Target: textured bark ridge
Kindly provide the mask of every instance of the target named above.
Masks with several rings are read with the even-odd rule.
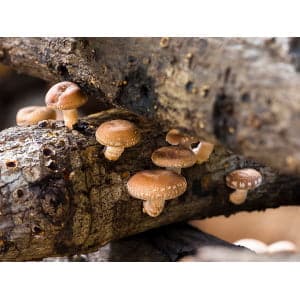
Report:
[[[300,124],[300,78],[298,73],[299,67],[299,39],[227,38],[69,38],[1,38],[0,43],[0,60],[26,73],[31,74],[49,81],[70,80],[79,84],[100,107],[112,105],[124,107],[157,122],[166,129],[172,127],[179,127],[190,133],[214,142],[218,141],[236,152],[258,160],[287,173],[300,174],[299,132]]]
[[[158,126],[127,111],[109,110],[81,119],[72,131],[68,130],[61,121],[52,123],[43,122],[35,126],[9,128],[0,133],[0,193],[0,231],[1,237],[0,260],[29,260],[52,256],[59,256],[90,252],[111,241],[167,224],[195,218],[202,218],[222,214],[228,215],[243,210],[258,210],[281,205],[299,205],[299,179],[291,176],[279,175],[271,169],[232,153],[218,145],[207,163],[183,170],[188,183],[188,191],[176,200],[168,201],[163,213],[158,218],[152,218],[142,213],[142,201],[129,197],[126,188],[127,179],[136,172],[144,169],[155,168],[150,159],[152,151],[161,146],[166,145],[164,132]],[[123,118],[133,122],[141,129],[142,139],[138,145],[127,149],[117,162],[108,162],[103,155],[103,146],[97,143],[95,137],[95,130],[105,120]],[[228,194],[233,191],[226,187],[224,178],[226,174],[237,168],[254,167],[263,175],[263,185],[248,194],[247,201],[239,207],[228,202]]]

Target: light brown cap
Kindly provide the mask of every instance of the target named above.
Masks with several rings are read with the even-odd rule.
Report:
[[[137,127],[132,123],[126,120],[116,119],[117,120],[112,120],[102,123],[98,128],[96,132],[96,138],[99,143],[106,146],[117,147],[130,147],[138,143],[140,139],[140,133]]]
[[[141,171],[132,176],[127,183],[127,188],[129,193],[132,197],[144,200],[168,200],[173,199],[179,196],[185,192],[187,187],[186,179],[182,176],[171,171],[165,170],[144,170],[146,171]]]
[[[87,100],[87,98],[82,92],[79,86],[72,82],[64,81],[66,82],[61,82],[54,85],[50,88],[45,97],[45,102],[47,106],[54,109],[63,110],[68,110],[75,109],[85,104]]]
[[[254,189],[260,185],[262,181],[262,177],[260,173],[254,169],[239,169],[241,170],[236,170],[232,172],[226,176],[226,182],[227,186],[233,189],[247,190]]]
[[[44,120],[52,119],[56,120],[56,114],[55,110],[52,109],[44,106],[30,106],[22,108],[18,111],[16,117],[16,121],[17,125],[21,126],[32,125],[36,124],[41,121]]]
[[[181,132],[180,130],[176,129],[172,129],[167,133],[166,138],[166,140],[169,144],[174,145],[178,145],[191,144],[199,142],[199,140],[197,137],[191,136],[188,135]]]
[[[186,148],[177,146],[170,146],[166,147],[162,147],[158,149],[153,152],[151,158],[154,164],[161,167],[166,167],[185,168],[193,166],[196,163],[197,159],[196,155],[190,150]]]

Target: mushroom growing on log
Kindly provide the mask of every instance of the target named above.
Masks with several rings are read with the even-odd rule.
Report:
[[[250,157],[286,173],[300,174],[299,132],[300,124],[300,78],[296,62],[298,53],[296,39],[280,38],[270,43],[268,38],[169,38],[167,47],[160,47],[160,38],[0,38],[0,62],[6,63],[22,72],[53,82],[64,80],[76,82],[95,102],[96,107],[111,105],[125,108],[142,116],[154,120],[166,131],[180,126],[180,130],[214,144],[218,141],[236,153]]]
[[[205,218],[218,215],[228,215],[241,211],[259,210],[282,205],[300,205],[300,178],[279,174],[275,171],[256,162],[234,154],[220,146],[215,147],[214,154],[206,164],[193,166],[182,171],[187,183],[187,190],[182,196],[169,202],[162,214],[155,218],[151,218],[142,212],[140,200],[133,201],[126,190],[126,184],[130,176],[140,171],[153,167],[150,157],[153,150],[164,145],[166,132],[162,132],[157,124],[143,119],[127,111],[109,110],[79,120],[72,131],[68,130],[62,122],[48,123],[24,127],[13,127],[0,132],[0,210],[1,238],[0,260],[29,260],[52,256],[70,255],[94,251],[108,242],[164,225],[185,220]],[[108,120],[121,118],[131,121],[140,129],[142,141],[137,145],[126,150],[116,164],[109,163],[101,153],[102,146],[95,140],[95,132],[98,125]],[[227,187],[224,177],[237,168],[258,168],[264,177],[264,184],[254,193],[249,194],[245,203],[237,206],[228,201],[230,191]]]
[[[29,106],[21,109],[17,112],[16,118],[16,122],[18,126],[24,126],[38,124],[38,122],[51,119],[54,120],[56,119],[56,111],[48,107],[40,106]]]
[[[78,114],[77,109],[86,103],[87,98],[82,92],[79,86],[73,82],[63,81],[65,82],[60,82],[51,87],[45,96],[45,100],[47,107],[55,109],[62,111],[63,116],[66,128],[72,129],[73,125],[77,122],[78,118]]]
[[[137,38],[122,39],[40,38],[1,38],[0,43],[1,60],[23,72],[37,76],[51,82],[66,80],[77,82],[85,93],[92,96],[96,105],[103,104],[126,108],[139,115],[121,111],[107,112],[80,120],[70,132],[59,122],[52,124],[45,122],[39,125],[26,128],[11,128],[0,133],[1,182],[0,207],[1,239],[0,260],[22,260],[92,251],[107,242],[173,222],[222,214],[228,215],[243,210],[258,210],[281,205],[299,205],[299,178],[291,175],[279,175],[271,166],[289,174],[300,174],[300,164],[298,131],[299,125],[299,94],[300,78],[290,56],[298,51],[289,44],[289,39],[276,41],[276,49],[263,39],[174,38],[168,39],[168,47],[161,47],[159,39]],[[169,129],[178,126],[187,134],[216,143],[214,154],[207,163],[183,170],[183,174],[188,183],[187,192],[178,199],[171,201],[162,214],[153,220],[141,213],[140,205],[130,199],[125,188],[130,175],[151,167],[150,157],[153,150],[164,145],[164,136]],[[143,142],[125,152],[116,164],[110,164],[98,153],[103,149],[95,140],[95,128],[104,121],[123,117],[132,121],[141,128]],[[235,170],[245,168],[260,169],[265,183],[247,197],[247,201],[238,206],[228,202],[229,191],[224,180],[225,176]],[[265,162],[267,166],[253,160],[249,157]]]
[[[181,174],[181,169],[191,167],[195,164],[197,159],[195,154],[189,149],[183,147],[173,146],[166,147],[162,147],[156,150],[152,153],[151,158],[152,162],[157,166],[166,168],[178,174]]]
[[[144,170],[146,171],[141,171],[132,176],[127,183],[127,189],[130,195],[135,198],[143,200],[143,211],[152,217],[156,217],[161,214],[165,205],[166,200],[171,200],[176,198],[182,195],[186,190],[187,184],[186,179],[182,176],[171,171],[165,170]]]

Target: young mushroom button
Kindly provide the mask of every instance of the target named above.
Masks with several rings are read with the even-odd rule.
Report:
[[[16,122],[18,126],[34,125],[43,120],[53,119],[54,121],[56,118],[56,113],[53,109],[42,106],[29,106],[21,109],[17,112],[16,118]]]
[[[151,158],[154,164],[160,167],[164,167],[175,172],[179,174],[181,173],[181,168],[187,168],[193,166],[196,162],[197,159],[194,153],[189,149],[183,147],[173,146],[170,146],[166,147],[162,147],[158,149],[153,152]]]
[[[61,82],[56,84],[50,88],[45,97],[45,102],[48,107],[62,111],[65,124],[70,130],[73,126],[78,120],[78,115],[77,108],[83,105],[87,102],[87,98],[82,92],[77,84],[70,82],[64,81],[66,82]]]
[[[140,140],[140,133],[137,127],[132,123],[126,120],[116,119],[117,120],[112,120],[102,123],[98,128],[96,132],[96,140],[101,144],[105,146],[104,153],[105,157],[109,160],[114,161],[118,160],[125,148],[135,146]]]
[[[135,198],[143,200],[143,212],[147,213],[149,216],[154,217],[160,215],[163,210],[164,206],[166,200],[170,200],[176,198],[182,194],[186,191],[187,185],[186,179],[182,176],[171,171],[165,170],[144,170],[146,171],[141,171],[132,176],[127,183],[127,188],[130,195]]]
[[[248,190],[250,190],[254,189],[260,185],[262,181],[262,177],[260,173],[254,169],[239,169],[241,170],[236,170],[232,172],[226,176],[226,182],[227,186],[231,188],[236,190],[236,191],[230,194],[229,200],[233,203],[238,205],[243,203],[246,199]]]
[[[214,148],[214,144],[208,142],[202,141],[201,141],[197,147],[192,149],[195,154],[197,158],[197,163],[200,164],[204,163],[204,162],[208,161],[210,156],[213,151]]]
[[[167,133],[166,138],[166,140],[169,144],[174,145],[180,145],[186,148],[187,148],[191,149],[191,145],[194,143],[200,142],[199,141],[198,137],[190,136],[181,132],[180,130],[176,129],[172,129]]]

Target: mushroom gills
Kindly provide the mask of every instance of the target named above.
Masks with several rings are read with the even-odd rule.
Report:
[[[175,173],[180,175],[181,173],[181,168],[179,167],[167,167],[166,169],[171,171]]]

